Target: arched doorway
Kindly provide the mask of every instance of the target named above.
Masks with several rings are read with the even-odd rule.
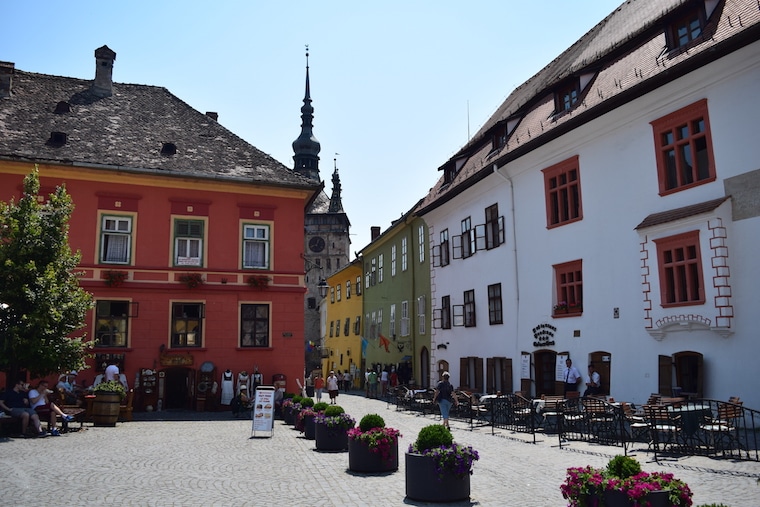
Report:
[[[420,382],[422,387],[426,388],[430,387],[430,357],[428,349],[425,347],[423,347],[420,352]]]
[[[600,376],[601,394],[608,395],[611,393],[611,353],[604,351],[591,352],[589,364],[593,364]],[[587,376],[587,374],[583,374],[584,380]],[[577,366],[581,369],[580,365]]]
[[[659,377],[658,385],[660,394],[668,396],[673,394],[674,387],[680,387],[680,393],[701,398],[704,396],[704,388],[703,383],[704,373],[703,354],[693,351],[682,351],[669,356],[659,356]]]
[[[555,395],[557,390],[556,383],[556,360],[557,352],[550,350],[540,350],[534,352],[535,376],[535,387],[536,391],[535,396],[539,397],[542,395]]]
[[[437,364],[437,376],[433,383],[437,384],[437,382],[441,380],[443,372],[447,371],[451,371],[449,369],[449,365],[448,361],[444,360],[439,360]]]

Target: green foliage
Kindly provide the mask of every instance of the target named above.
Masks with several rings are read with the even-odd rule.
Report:
[[[438,424],[434,424],[423,427],[420,431],[414,446],[418,453],[426,450],[433,449],[442,446],[447,446],[452,444],[453,438],[449,429],[442,425]]]
[[[638,461],[630,457],[621,455],[617,455],[608,462],[607,471],[610,476],[619,478],[620,479],[626,479],[641,472],[641,467]]]
[[[292,397],[293,404],[294,403],[301,403],[301,402],[303,399],[303,397],[297,394]]]
[[[293,399],[295,397],[295,393],[287,392],[286,391],[283,395],[283,400],[289,399]]]
[[[118,393],[122,401],[126,396],[126,392],[124,387],[121,383],[117,381],[112,380],[102,382],[93,388],[93,391],[95,394],[100,393]]]
[[[385,428],[385,422],[383,418],[377,414],[367,414],[360,420],[359,427],[362,432],[367,432],[373,428]]]
[[[300,402],[302,407],[304,408],[309,407],[313,407],[314,405],[314,401],[312,398],[308,397],[306,398],[302,398]]]
[[[316,412],[323,412],[328,408],[329,404],[325,402],[318,402],[314,404],[313,409]]]
[[[341,406],[337,405],[330,405],[325,409],[324,414],[326,417],[331,417],[339,415],[344,413],[344,409]]]
[[[25,369],[35,378],[66,370],[80,370],[85,368],[85,357],[92,344],[86,341],[83,332],[77,338],[69,335],[84,326],[86,313],[92,306],[92,296],[80,287],[76,271],[81,254],[72,252],[68,243],[69,221],[74,205],[64,186],[59,186],[48,198],[47,202],[39,202],[37,198],[40,188],[38,168],[24,178],[24,194],[18,201],[0,202],[0,327],[0,336],[4,337],[0,345],[0,370],[7,372],[7,378],[16,378],[20,369]]]

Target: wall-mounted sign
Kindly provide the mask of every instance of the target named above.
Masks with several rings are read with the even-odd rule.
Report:
[[[555,346],[554,336],[557,330],[555,326],[547,323],[543,323],[533,328],[534,341],[533,343],[534,347],[546,347]]]

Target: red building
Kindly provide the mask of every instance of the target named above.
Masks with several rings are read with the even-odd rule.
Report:
[[[287,389],[293,391],[304,372],[304,210],[321,190],[321,184],[293,171],[219,125],[215,113],[201,114],[161,87],[113,83],[111,74],[116,54],[105,46],[95,51],[96,75],[93,81],[23,72],[10,63],[0,62],[0,200],[20,197],[23,177],[38,164],[43,195],[64,183],[76,206],[70,225],[70,245],[81,252],[81,285],[94,295],[95,309],[88,314],[85,331],[95,340],[95,356],[77,380],[91,384],[108,360],[115,360],[136,392],[136,408],[217,408],[223,373],[229,369],[237,386],[238,375],[258,367],[268,385],[276,374],[287,376]]]

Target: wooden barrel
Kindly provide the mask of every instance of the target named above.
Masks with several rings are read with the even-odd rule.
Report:
[[[119,416],[120,406],[120,397],[119,393],[104,393],[97,393],[92,406],[92,420],[95,426],[115,426]]]

